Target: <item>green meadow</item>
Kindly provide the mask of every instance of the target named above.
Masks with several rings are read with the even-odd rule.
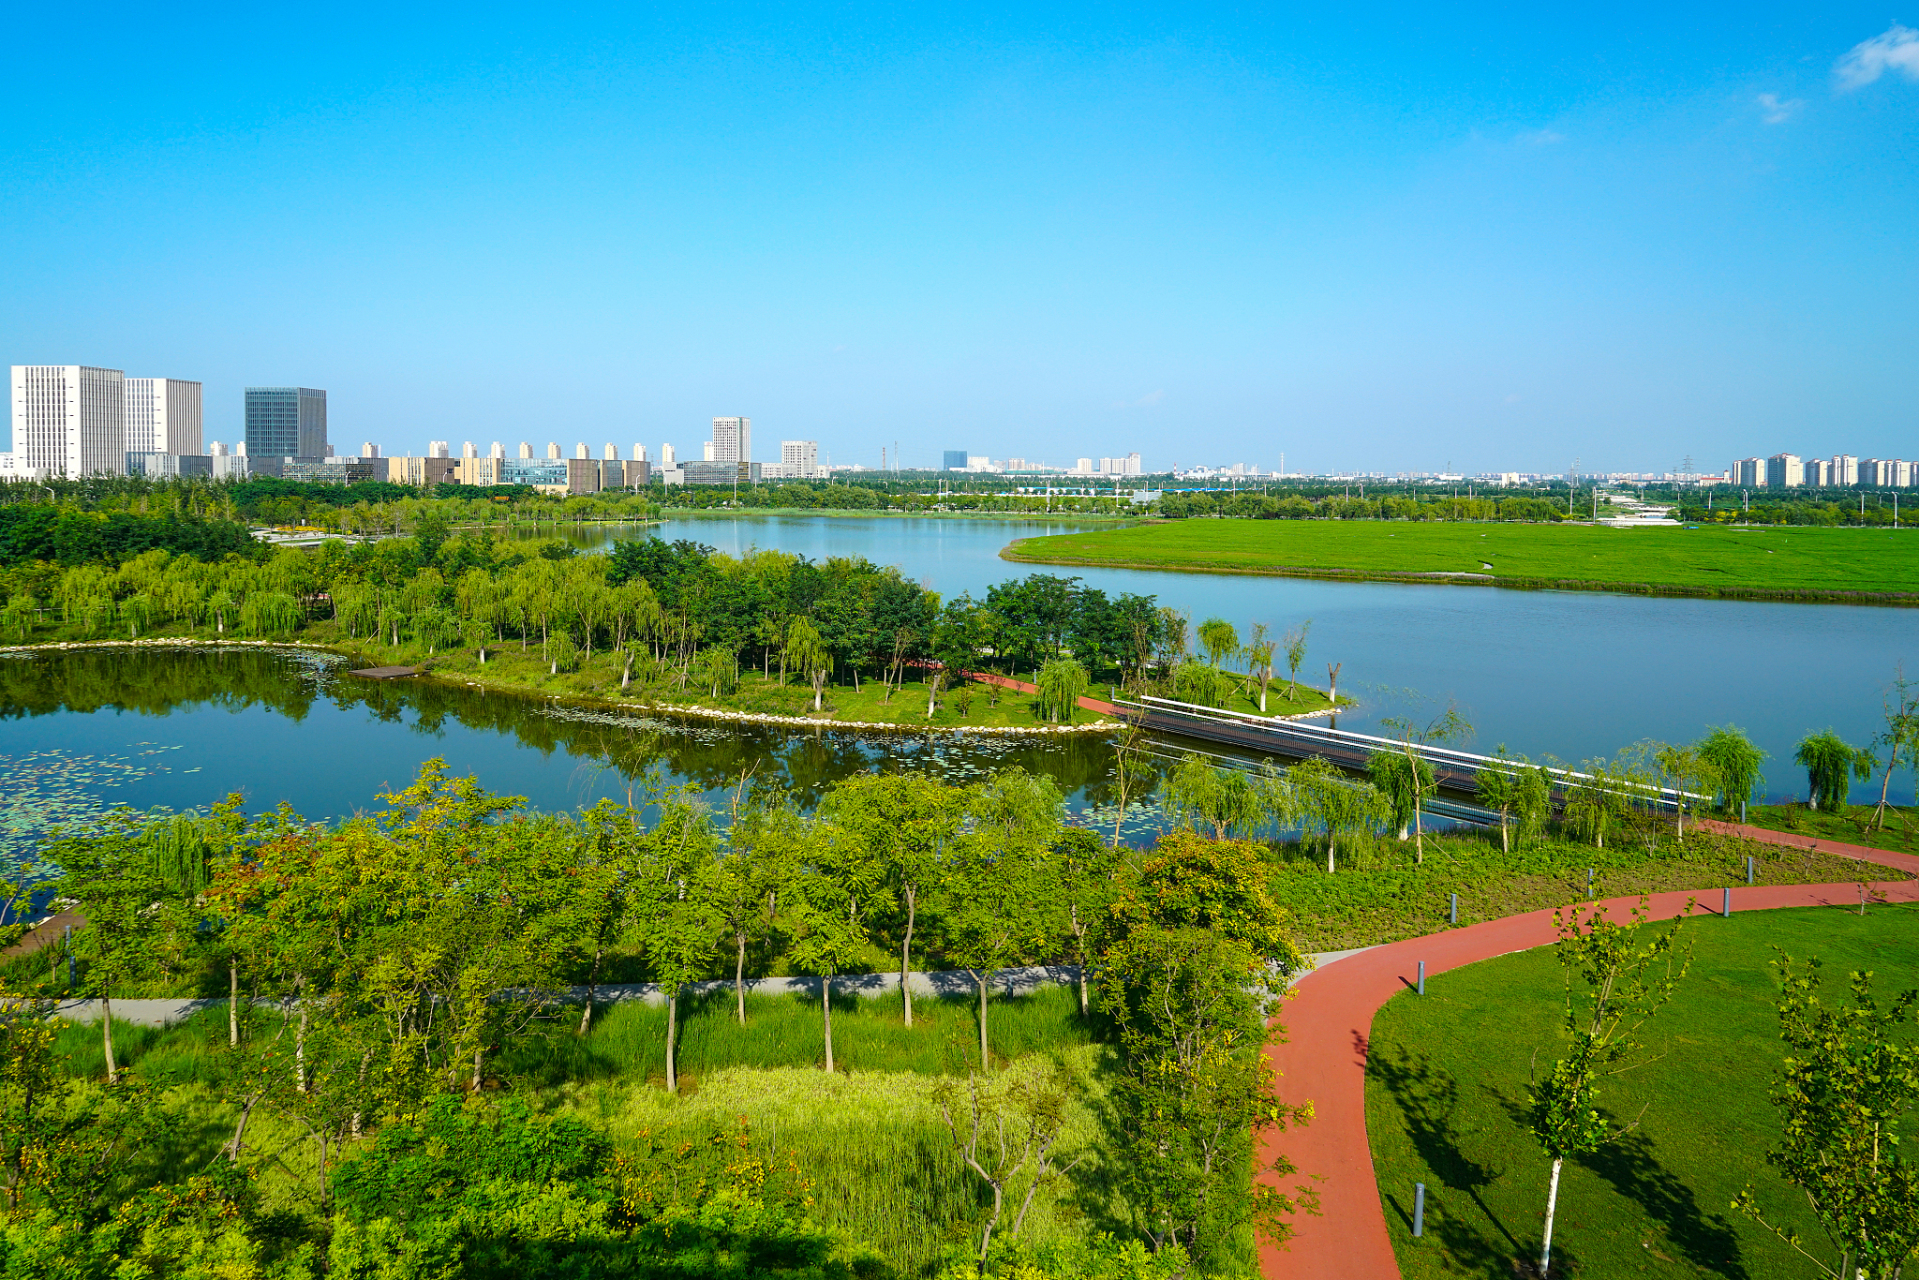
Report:
[[[1567,524],[1193,519],[1022,539],[1001,552],[1007,560],[1075,566],[1118,566],[1285,575],[1393,578],[1411,575],[1483,574],[1474,580],[1515,587],[1573,586],[1682,594],[1823,598],[1919,593],[1919,535],[1905,529],[1681,527],[1620,528]]]

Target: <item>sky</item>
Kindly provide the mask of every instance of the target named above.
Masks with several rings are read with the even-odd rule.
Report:
[[[603,445],[669,442],[695,458],[714,414],[751,415],[757,459],[777,460],[780,439],[814,439],[835,464],[934,466],[945,449],[1058,462],[1139,451],[1147,468],[1242,462],[1297,471],[1665,471],[1759,454],[1919,455],[1919,35],[1877,5],[1412,6],[1076,7],[1008,6],[99,6],[81,23],[53,5],[14,10],[0,35],[9,75],[0,80],[0,347],[9,363],[85,363],[205,383],[207,439],[238,439],[244,385],[325,387],[336,452],[420,453],[430,439]]]

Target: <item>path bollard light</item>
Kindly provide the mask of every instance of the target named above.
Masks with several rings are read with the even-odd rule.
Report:
[[[1423,960],[1418,962],[1417,967],[1417,994],[1423,996],[1425,985],[1425,963]]]
[[[1412,1233],[1415,1238],[1423,1236],[1423,1218],[1425,1195],[1425,1183],[1416,1183]]]
[[[1729,918],[1731,912],[1730,887],[1723,889],[1722,904],[1722,916]]]
[[[1594,889],[1595,873],[1595,869],[1589,867],[1588,878],[1588,894],[1589,900],[1593,899],[1595,895]]]
[[[1457,925],[1458,894],[1455,892],[1450,894],[1449,923],[1453,925]]]
[[[1746,860],[1747,866],[1747,883],[1750,887],[1755,882],[1756,864],[1756,859],[1749,855]]]
[[[1740,821],[1742,825],[1746,823],[1746,800],[1740,801]]]
[[[67,984],[70,991],[76,981],[76,963],[72,945],[72,925],[67,925],[64,929],[64,940],[68,963],[68,973]]]

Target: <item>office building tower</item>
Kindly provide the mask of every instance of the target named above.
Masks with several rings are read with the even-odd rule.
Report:
[[[424,456],[431,458],[446,458],[450,456],[449,444],[445,441],[429,441]]]
[[[781,442],[781,464],[786,476],[794,478],[814,478],[818,472],[818,445],[816,441],[787,440]]]
[[[712,451],[708,458],[712,461],[737,463],[751,461],[751,418],[740,416],[736,417],[713,417],[712,422]]]
[[[1803,485],[1803,465],[1799,456],[1783,453],[1769,457],[1766,464],[1766,486],[1774,488],[1799,487]]]
[[[1831,464],[1828,460],[1818,459],[1807,459],[1803,464],[1804,483],[1809,487],[1826,487],[1830,484]]]
[[[635,443],[633,447],[632,460],[643,462],[648,461],[648,456],[646,446],[640,443]]]
[[[585,442],[576,442],[575,459],[591,459],[590,450]]]
[[[467,441],[463,442],[461,458],[465,459],[474,459],[479,457],[477,449],[473,442]]]
[[[603,460],[617,460],[620,456],[617,446],[610,442],[604,444]]]
[[[125,473],[127,449],[125,383],[123,371],[87,366],[12,365],[9,452],[13,455],[13,474],[61,475],[75,478],[88,475]]]
[[[965,450],[946,450],[943,454],[943,470],[965,470],[967,466],[968,455]]]
[[[328,455],[327,393],[323,390],[298,387],[250,387],[245,389],[245,437],[249,456],[320,458]]]
[[[530,443],[522,441],[519,445],[518,458],[522,460],[530,460],[534,459],[534,455],[532,447]]]
[[[361,457],[368,459],[375,459],[381,456],[379,446],[371,442],[364,442],[362,446]]]
[[[1856,486],[1859,481],[1859,458],[1851,455],[1835,455],[1830,462],[1830,484],[1837,486]]]
[[[180,455],[202,455],[202,383],[164,378],[127,378],[125,382],[127,451],[131,453],[150,453]]]
[[[1859,486],[1867,488],[1888,488],[1894,485],[1895,464],[1893,460],[1886,459],[1866,458],[1859,463]]]
[[[660,452],[660,460],[662,468],[673,468],[677,463],[675,447],[669,443],[663,443]]]
[[[504,444],[496,441],[491,443],[488,456],[489,457],[496,460],[504,460],[506,456]]]
[[[1757,457],[1736,461],[1730,471],[1731,482],[1736,485],[1751,488],[1763,487],[1766,481],[1766,460]]]

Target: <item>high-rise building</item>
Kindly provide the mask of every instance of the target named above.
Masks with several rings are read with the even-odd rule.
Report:
[[[488,457],[498,460],[505,460],[506,454],[504,444],[496,441],[491,444]]]
[[[1859,459],[1854,455],[1835,455],[1830,462],[1829,483],[1835,486],[1857,486],[1859,478]]]
[[[431,458],[448,458],[450,454],[449,441],[429,441],[425,456]]]
[[[1868,488],[1885,488],[1894,487],[1896,463],[1892,460],[1886,459],[1867,458],[1860,461],[1858,486]]]
[[[1805,484],[1809,487],[1823,488],[1830,486],[1832,465],[1830,461],[1822,459],[1808,459],[1803,463]]]
[[[556,442],[549,442],[547,448],[547,460],[563,460],[563,456],[560,445]]]
[[[1767,487],[1776,488],[1801,487],[1804,482],[1802,459],[1796,455],[1782,453],[1768,458],[1766,464],[1765,482]]]
[[[662,468],[673,468],[676,464],[676,452],[674,446],[669,443],[663,443],[660,452],[660,460]]]
[[[781,442],[781,465],[785,475],[794,478],[814,478],[818,472],[818,445],[816,441],[787,440]]]
[[[474,443],[470,441],[464,441],[462,447],[461,459],[476,459],[480,456]]]
[[[643,462],[648,461],[647,449],[645,445],[640,443],[634,443],[632,456],[633,460]]]
[[[620,456],[617,446],[610,442],[606,442],[604,446],[603,460],[618,460]]]
[[[1736,461],[1730,470],[1729,477],[1732,483],[1739,486],[1751,488],[1763,487],[1766,482],[1767,468],[1765,459],[1756,457]]]
[[[127,451],[125,381],[123,371],[87,366],[12,365],[10,439],[8,443],[16,474],[43,474],[76,477],[99,474],[125,474]]]
[[[177,455],[202,455],[202,383],[164,378],[127,378],[125,382],[127,451],[131,453],[157,453]]]
[[[968,465],[968,455],[966,450],[945,450],[943,454],[943,470],[965,470]]]
[[[300,387],[247,387],[245,391],[245,438],[250,456],[320,458],[329,453],[326,391]]]
[[[381,456],[379,446],[371,442],[363,442],[361,457],[368,459],[375,459]]]
[[[751,418],[740,416],[736,417],[713,417],[712,422],[712,461],[737,463],[751,461]]]

